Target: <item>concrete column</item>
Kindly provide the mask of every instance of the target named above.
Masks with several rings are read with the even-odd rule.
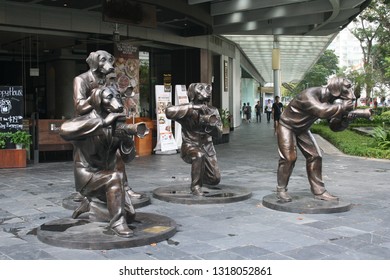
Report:
[[[55,118],[60,118],[64,115],[66,118],[70,118],[74,115],[73,92],[73,80],[76,75],[75,71],[76,67],[76,64],[74,60],[57,60],[53,64],[55,71]]]
[[[208,83],[212,83],[212,57],[210,51],[206,49],[201,49],[200,52],[200,82]]]
[[[281,85],[280,76],[280,50],[279,45],[278,36],[274,36],[274,40],[272,54],[272,64],[274,83],[274,96],[281,96],[280,93],[281,93],[280,89]]]
[[[54,118],[56,114],[55,93],[55,70],[52,64],[50,62],[46,64],[46,75],[47,79],[46,84],[47,104],[47,115],[50,119]]]

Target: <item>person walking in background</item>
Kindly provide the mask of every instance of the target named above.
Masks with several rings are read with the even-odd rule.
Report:
[[[272,108],[272,106],[271,99],[268,99],[265,109],[265,113],[267,114],[267,122],[269,123],[271,118]]]
[[[261,108],[260,101],[257,101],[257,104],[255,106],[256,120],[257,124],[259,122],[261,122]]]
[[[280,116],[283,111],[283,105],[280,101],[280,100],[279,96],[276,96],[275,99],[275,101],[272,106],[272,118],[274,121],[274,131],[275,135],[277,131],[277,127],[279,124]]]
[[[245,121],[246,119],[246,104],[244,101],[242,108],[242,117]]]
[[[251,121],[251,107],[249,102],[247,102],[246,110],[247,120],[250,124]]]

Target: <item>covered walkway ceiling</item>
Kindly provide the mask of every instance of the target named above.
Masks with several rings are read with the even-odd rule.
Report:
[[[223,36],[238,44],[257,70],[265,83],[273,82],[272,63],[272,53],[275,37],[278,39],[281,56],[281,82],[299,82],[305,74],[318,59],[340,30],[346,27],[362,10],[368,6],[371,0],[183,0],[178,2],[187,2],[188,5],[174,5],[172,1],[164,1],[160,4],[185,14],[187,23],[204,27],[204,32]],[[154,0],[149,0],[148,3],[158,3]],[[203,28],[193,28],[198,31]]]
[[[143,5],[153,6],[155,10],[156,25],[152,27],[162,32],[167,32],[185,37],[197,36],[214,34],[223,36],[238,44],[263,79],[265,83],[273,82],[272,67],[272,47],[276,35],[278,39],[281,52],[281,82],[300,81],[304,74],[317,60],[338,32],[345,27],[369,4],[371,0],[172,0],[168,1],[154,0],[82,0],[1,0],[0,3],[17,3],[21,5],[29,5],[32,9],[43,6],[58,9],[67,9],[98,13],[103,13],[103,3],[112,3],[126,5],[130,2],[131,8],[131,13],[125,13],[129,21],[134,20],[130,18],[132,14],[142,21],[147,17],[142,11]],[[13,51],[4,48],[11,47],[13,38],[8,36],[0,36],[0,41],[3,51]],[[56,39],[45,44],[61,44],[60,40]],[[7,16],[0,11],[0,18]],[[64,44],[68,44],[67,40]]]
[[[282,83],[287,82],[298,82],[303,79],[305,73],[317,60],[335,36],[334,34],[326,36],[291,36],[255,35],[250,36],[242,35],[225,35],[225,37],[237,43],[243,51],[248,57],[258,70],[266,83],[273,83],[272,57],[272,51],[274,44],[274,40],[277,40],[280,50],[281,77],[280,78]]]
[[[213,18],[213,33],[222,35],[238,44],[257,69],[266,83],[273,81],[272,64],[272,50],[275,38],[279,43],[281,58],[281,82],[299,82],[305,74],[318,59],[340,30],[344,28],[368,5],[370,1],[358,0],[267,0],[260,1],[242,0],[215,1],[195,0],[188,0],[188,3],[193,5],[207,2],[210,7],[210,14]]]

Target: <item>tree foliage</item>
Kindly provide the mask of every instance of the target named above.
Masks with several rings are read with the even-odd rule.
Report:
[[[359,99],[364,89],[369,98],[378,96],[384,101],[385,87],[390,88],[390,0],[372,0],[369,6],[361,12],[359,16],[355,18],[348,28],[354,36],[358,39],[363,55],[363,70],[358,71],[354,70],[349,72],[342,71],[337,67],[338,63],[338,59],[332,50],[326,50],[317,62],[306,74],[301,82],[297,85],[289,85],[293,87],[294,91],[289,90],[290,95],[295,95],[307,87],[320,86],[325,84],[330,76],[335,74],[340,75],[345,75],[351,80],[354,85],[355,96]],[[374,87],[379,90],[374,96]]]
[[[304,77],[303,81],[307,87],[312,87],[317,86],[326,85],[328,80],[329,76],[336,74],[338,70],[338,58],[335,54],[333,50],[325,50],[322,56],[318,60],[314,66],[309,70]]]
[[[306,88],[311,87],[315,87],[319,86],[326,85],[329,77],[336,74],[339,70],[338,63],[338,58],[333,50],[325,50],[321,57],[317,61],[313,66],[305,75],[303,79],[299,84],[295,86],[295,90],[292,94],[297,94]]]
[[[355,98],[356,96],[355,106],[357,106],[357,101],[360,99],[361,95],[365,82],[366,77],[365,76],[364,72],[362,72],[357,70],[353,70],[351,71],[344,71],[343,75],[351,81],[354,86],[354,88],[353,86]]]
[[[380,85],[389,84],[390,78],[390,25],[389,21],[390,11],[390,0],[372,0],[370,4],[353,22],[349,29],[355,37],[359,40],[361,49],[363,53],[363,61],[364,79],[363,83],[368,97],[372,97],[373,87]]]

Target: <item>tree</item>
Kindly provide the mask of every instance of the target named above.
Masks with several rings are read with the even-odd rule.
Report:
[[[354,86],[353,88],[354,90],[354,94],[356,98],[355,104],[355,108],[357,105],[357,101],[360,99],[362,90],[365,82],[365,76],[363,72],[361,71],[355,70],[351,70],[353,71],[344,71],[344,75],[351,81]]]
[[[363,55],[364,84],[367,96],[370,99],[373,95],[373,89],[378,83],[381,85],[388,83],[390,79],[390,59],[388,59],[390,47],[390,25],[388,20],[390,12],[390,0],[372,0],[369,6],[356,18],[354,20],[350,30],[355,37],[359,40]]]
[[[306,88],[311,87],[321,86],[326,84],[329,77],[335,74],[339,71],[338,62],[338,58],[333,50],[325,50],[323,54],[313,66],[305,75],[303,79],[296,87],[296,94]]]

